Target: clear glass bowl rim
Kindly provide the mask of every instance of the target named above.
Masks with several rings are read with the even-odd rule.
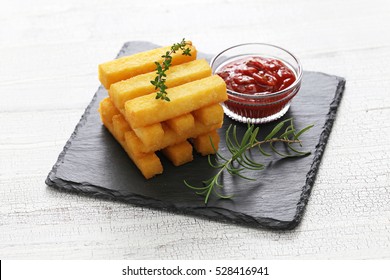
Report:
[[[244,43],[232,46],[222,51],[213,57],[210,63],[211,69],[217,59],[226,52],[232,49],[244,46],[251,45],[258,45],[276,48],[288,54],[294,59],[297,64],[298,68],[297,74],[297,78],[293,84],[281,91],[276,92],[272,93],[268,93],[259,95],[241,93],[228,89],[226,90],[229,94],[244,98],[255,99],[263,99],[276,96],[281,95],[293,89],[301,83],[303,73],[301,64],[298,58],[293,54],[287,50],[281,47],[272,44],[264,43]]]

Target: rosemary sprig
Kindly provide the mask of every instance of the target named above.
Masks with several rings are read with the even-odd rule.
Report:
[[[150,82],[155,86],[155,90],[158,90],[156,94],[156,99],[161,99],[166,101],[170,101],[166,91],[167,87],[165,83],[166,81],[166,72],[171,65],[172,61],[172,54],[177,52],[178,50],[182,50],[182,55],[191,56],[191,49],[186,45],[191,45],[191,42],[186,42],[184,37],[180,43],[176,43],[172,45],[170,51],[168,51],[161,57],[164,58],[162,63],[156,61],[156,71],[157,76]]]
[[[211,156],[209,155],[208,159],[210,166],[219,170],[215,175],[207,180],[203,181],[204,187],[191,186],[186,180],[184,184],[188,187],[196,191],[196,194],[205,196],[204,202],[207,204],[211,195],[214,194],[218,197],[224,199],[231,198],[233,195],[224,195],[219,192],[223,189],[222,180],[222,175],[226,170],[230,175],[240,177],[247,180],[255,180],[257,179],[248,177],[243,174],[243,170],[262,170],[266,167],[264,164],[254,161],[248,152],[255,148],[264,156],[272,156],[264,150],[263,146],[267,144],[273,152],[284,158],[289,157],[297,157],[309,155],[311,152],[302,152],[292,145],[297,144],[303,146],[299,137],[314,126],[312,125],[308,126],[299,131],[294,128],[293,119],[291,118],[278,123],[268,135],[262,140],[257,139],[259,128],[249,124],[245,133],[241,139],[238,139],[236,125],[230,125],[225,134],[225,140],[227,148],[230,154],[229,157],[223,155],[216,150],[210,138],[211,143],[216,153],[213,163]],[[276,143],[283,143],[289,153],[281,153],[275,146]],[[284,131],[281,130],[286,127]]]

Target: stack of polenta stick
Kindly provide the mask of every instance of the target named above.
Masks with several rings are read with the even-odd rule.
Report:
[[[178,52],[172,54],[172,65],[166,73],[166,79],[167,91],[170,101],[156,99],[155,87],[149,82],[155,79],[155,62],[163,62],[163,56],[171,47],[164,47],[120,58],[99,65],[99,78],[104,87],[108,90],[109,96],[101,101],[99,109],[102,121],[105,126],[122,146],[132,160],[147,179],[163,172],[162,164],[155,152],[160,151],[176,166],[184,164],[193,160],[193,149],[190,140],[198,153],[205,155],[215,153],[220,139],[216,130],[222,126],[223,118],[223,109],[219,103],[227,100],[226,86],[224,81],[217,75],[212,75],[211,69],[206,60],[196,60],[196,49],[190,42],[187,46],[191,49],[191,56],[185,56]]]

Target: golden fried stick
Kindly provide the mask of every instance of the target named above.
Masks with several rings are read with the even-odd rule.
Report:
[[[105,126],[110,132],[114,137],[121,145],[138,168],[146,179],[152,178],[154,176],[163,172],[163,168],[161,164],[160,160],[154,152],[146,153],[142,153],[135,151],[128,146],[125,140],[124,136],[127,132],[132,133],[127,123],[124,119],[120,114],[114,114],[119,112],[112,109],[115,108],[112,104],[110,100],[107,98],[100,103],[99,110],[101,117],[102,121]]]
[[[224,114],[223,109],[221,105],[217,103],[212,105],[201,108],[192,112],[193,116],[199,121],[206,125],[211,125],[223,122]]]
[[[165,122],[161,123],[161,126],[164,132],[163,137],[157,140],[155,145],[151,145],[147,146],[139,139],[134,131],[129,128],[131,132],[131,137],[124,137],[129,147],[132,147],[133,150],[144,153],[154,152],[165,148],[182,142],[190,138],[194,138],[212,131],[214,131],[222,126],[222,122],[208,126],[199,121],[195,120],[193,130],[188,131],[184,134],[178,134]],[[114,111],[116,115],[121,114],[115,107],[109,97],[103,100],[105,107],[107,107],[105,111],[109,112]],[[121,120],[125,121],[122,115]]]
[[[217,75],[208,77],[171,88],[167,90],[170,101],[168,102],[163,100],[155,99],[156,95],[155,93],[146,95],[130,100],[125,103],[125,116],[133,129],[165,121],[207,106],[227,100],[226,84],[225,84],[224,80]]]
[[[138,75],[150,72],[155,71],[156,67],[155,62],[161,62],[165,59],[161,57],[171,50],[170,46],[155,49],[123,57],[100,64],[98,68],[99,76],[100,81],[106,89],[109,89],[112,84],[122,80],[125,80]],[[185,46],[191,49],[191,56],[182,55],[181,50],[171,54],[172,58],[172,61],[171,65],[176,65],[191,61],[196,59],[197,52],[195,47],[191,45],[187,45]]]
[[[110,97],[118,110],[123,110],[125,102],[132,99],[155,92],[156,91],[155,86],[151,84],[151,81],[155,79],[156,75],[155,71],[133,77],[129,79],[117,82],[111,85],[108,91]],[[170,67],[165,74],[167,75],[165,84],[169,88],[178,86],[196,80],[211,76],[212,71],[207,61],[203,59],[200,59]]]
[[[220,137],[217,131],[213,131],[199,136],[193,139],[193,142],[195,150],[203,156],[211,154],[215,154],[218,149],[220,140]]]
[[[193,159],[193,152],[192,154],[193,149],[191,144],[187,141],[183,141],[183,142],[173,145],[163,149],[162,151],[165,156],[172,162],[174,166],[179,166],[192,161]]]

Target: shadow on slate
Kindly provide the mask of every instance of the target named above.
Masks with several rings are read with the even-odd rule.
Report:
[[[103,126],[97,110],[100,100],[107,96],[107,92],[101,85],[75,129],[46,180],[47,185],[63,190],[74,191],[88,195],[128,202],[137,205],[167,210],[252,226],[274,229],[294,229],[300,222],[311,191],[324,149],[332,127],[345,84],[345,80],[339,77],[313,72],[304,72],[301,90],[293,101],[290,110],[282,119],[293,117],[298,130],[310,124],[316,125],[302,136],[305,151],[311,150],[311,156],[295,159],[281,159],[276,156],[268,158],[258,156],[258,161],[266,163],[268,167],[263,171],[249,171],[245,174],[258,179],[254,182],[228,176],[224,176],[223,181],[225,194],[235,194],[231,200],[211,198],[207,207],[203,204],[203,197],[197,195],[183,184],[184,179],[193,185],[201,186],[201,181],[209,178],[217,171],[209,166],[207,158],[195,154],[193,162],[175,168],[170,162],[160,155],[164,169],[164,173],[149,180],[144,178],[121,147]],[[126,43],[119,52],[118,57],[158,47],[152,43],[135,41]],[[245,131],[246,125],[235,122],[225,117],[224,127],[219,131],[221,136],[232,122],[237,125],[239,132]],[[278,121],[261,126],[260,137],[265,136]],[[222,154],[227,151],[222,138],[220,148]],[[210,56],[199,54],[199,57],[210,59]]]

